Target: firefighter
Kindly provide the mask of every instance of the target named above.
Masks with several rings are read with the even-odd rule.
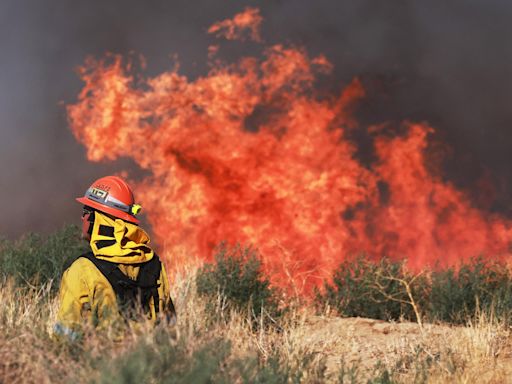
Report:
[[[54,330],[56,335],[66,336],[72,340],[77,339],[86,325],[92,328],[107,328],[115,324],[124,324],[146,318],[155,323],[163,320],[173,324],[176,318],[174,307],[170,296],[169,285],[164,265],[149,245],[150,240],[148,234],[138,226],[139,222],[136,216],[142,208],[135,203],[132,191],[124,180],[115,176],[106,176],[95,181],[87,190],[85,196],[75,199],[83,205],[82,224],[82,236],[90,243],[90,251],[76,258],[63,274],[59,294],[59,309]]]

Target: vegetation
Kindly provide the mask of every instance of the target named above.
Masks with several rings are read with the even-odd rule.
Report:
[[[217,303],[217,306],[210,305],[210,309],[217,308],[212,313],[216,319],[220,315],[234,311],[242,313],[250,319],[253,325],[257,325],[262,321],[268,324],[281,316],[282,312],[278,307],[275,289],[270,288],[270,282],[262,275],[261,265],[255,250],[249,247],[243,248],[238,245],[231,249],[222,243],[217,250],[215,257],[215,263],[206,264],[197,272],[197,291],[199,295],[206,297],[209,303]]]
[[[424,319],[433,322],[440,321],[453,324],[463,324],[482,313],[497,317],[506,322],[510,322],[512,313],[512,275],[506,265],[502,262],[486,260],[480,257],[460,266],[458,270],[451,268],[416,272],[408,270],[404,262],[385,259],[376,262],[364,257],[343,261],[334,274],[332,282],[325,282],[323,293],[317,292],[316,298],[317,306],[321,308],[328,306],[335,309],[342,316],[357,316],[385,320],[404,320],[417,321],[421,326]]]
[[[480,257],[473,260],[468,264],[462,265],[458,271],[451,269],[440,270],[432,274],[432,280],[429,298],[429,319],[460,324],[466,323],[467,319],[481,312],[493,315],[508,322],[512,319],[512,277],[509,269],[504,263],[491,260],[486,260]]]
[[[416,315],[413,307],[419,305],[418,300],[423,305],[426,298],[424,292],[426,281],[424,277],[411,275],[406,272],[403,262],[395,262],[385,259],[375,262],[363,257],[342,262],[334,274],[332,283],[325,283],[325,294],[317,293],[317,300],[320,305],[327,304],[336,309],[340,315],[350,317],[355,316],[386,320],[397,320],[401,318],[414,321]]]
[[[81,232],[77,226],[71,225],[47,237],[31,233],[24,236],[19,240],[12,242],[6,240],[0,241],[0,277],[12,277],[19,284],[42,286],[51,281],[58,281],[63,271],[66,264],[71,262],[73,258],[87,251],[88,247],[87,243],[80,239]],[[52,285],[55,288],[57,284]]]
[[[0,383],[211,383],[391,383],[504,382],[512,373],[506,358],[512,351],[510,336],[510,276],[508,269],[498,263],[476,259],[456,271],[451,269],[432,272],[410,272],[403,263],[386,260],[375,262],[362,258],[344,262],[316,298],[317,307],[327,310],[316,313],[310,307],[292,308],[285,312],[278,309],[277,291],[270,287],[261,270],[255,251],[250,248],[221,246],[217,252],[214,263],[173,276],[172,293],[178,312],[178,325],[169,328],[142,323],[135,328],[127,328],[123,338],[114,337],[108,332],[86,332],[87,337],[76,343],[55,339],[51,332],[58,304],[55,290],[66,259],[84,252],[85,244],[79,239],[77,227],[68,227],[48,237],[30,235],[14,242],[2,241],[0,247]],[[423,322],[421,327],[415,324],[355,318],[347,319],[332,316],[332,309],[344,316]],[[254,326],[265,317],[277,326]],[[369,327],[365,334],[358,333],[358,327]],[[386,338],[403,327],[402,333]]]

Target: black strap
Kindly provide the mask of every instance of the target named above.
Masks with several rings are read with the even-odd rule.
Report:
[[[160,304],[158,290],[159,285],[158,281],[161,271],[161,263],[156,253],[151,260],[140,264],[140,269],[136,280],[132,280],[127,276],[118,268],[118,264],[96,258],[92,252],[88,252],[78,257],[84,257],[91,261],[110,283],[116,295],[120,311],[125,315],[131,316],[130,312],[136,309],[137,304],[140,304],[145,312],[149,312],[149,304],[152,298],[155,305],[155,312],[158,313]]]
[[[159,313],[160,299],[158,292],[159,285],[157,283],[161,273],[161,263],[158,256],[155,253],[153,257],[149,262],[142,263],[137,278],[137,283],[139,287],[143,289],[141,293],[141,301],[145,307],[147,302],[147,308],[143,308],[149,311],[149,303],[153,297],[155,313]]]

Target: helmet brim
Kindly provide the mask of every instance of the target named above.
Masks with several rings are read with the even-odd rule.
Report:
[[[91,200],[84,196],[84,197],[75,198],[77,199],[75,200],[82,204],[93,208],[97,210],[111,215],[115,217],[131,223],[138,224],[140,223],[140,220],[129,214],[120,210],[115,209],[101,204],[95,201]]]

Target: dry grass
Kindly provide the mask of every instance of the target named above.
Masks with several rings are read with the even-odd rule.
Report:
[[[192,359],[194,353],[209,344],[224,340],[230,342],[230,352],[223,361],[221,371],[232,382],[250,382],[257,371],[263,369],[272,362],[289,368],[289,372],[301,372],[300,382],[341,382],[365,382],[379,378],[373,382],[483,383],[509,383],[512,376],[512,344],[509,327],[493,317],[477,316],[478,320],[463,327],[426,324],[422,329],[413,323],[389,323],[377,320],[313,315],[314,311],[308,308],[297,308],[286,315],[278,327],[254,329],[251,321],[236,313],[225,313],[219,297],[216,314],[208,313],[205,301],[195,293],[194,270],[187,270],[174,277],[173,295],[179,314],[178,325],[171,331],[165,331],[168,336],[164,341],[172,346],[182,346],[183,353]],[[117,341],[108,335],[91,332],[82,344],[71,345],[51,339],[51,331],[58,303],[48,284],[42,288],[18,288],[12,281],[2,280],[0,287],[0,383],[33,383],[104,382],[105,364],[115,373],[118,365],[143,342],[159,354],[159,339],[155,334],[163,330],[153,331],[147,323],[127,333],[122,341]],[[276,382],[292,382],[292,377],[284,375],[276,378]],[[252,363],[254,370],[248,370]],[[240,372],[246,372],[246,378]]]

